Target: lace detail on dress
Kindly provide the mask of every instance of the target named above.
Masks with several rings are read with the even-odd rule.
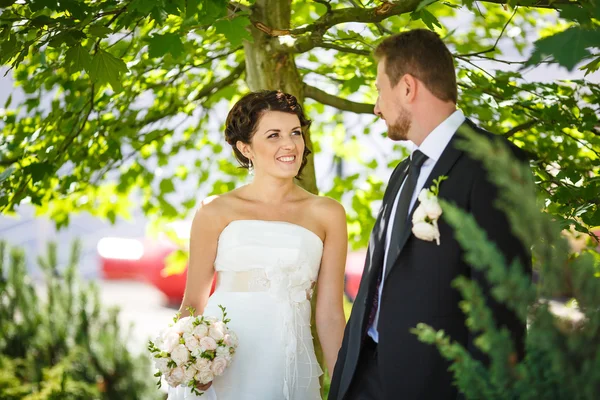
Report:
[[[289,266],[281,262],[275,267],[265,268],[266,276],[269,281],[269,287],[268,292],[279,300],[282,310],[284,329],[282,338],[285,346],[286,356],[286,366],[283,393],[285,400],[291,399],[296,390],[298,383],[296,379],[298,375],[298,364],[300,355],[307,355],[314,350],[307,348],[302,338],[306,328],[310,336],[310,324],[305,322],[310,320],[311,307],[310,302],[316,281],[316,273],[311,270],[308,261],[302,261]],[[317,362],[309,362],[309,376],[320,376],[323,372]]]
[[[265,291],[269,290],[270,286],[270,282],[266,275],[264,273],[260,275],[255,277],[251,278],[248,283],[248,287],[249,291]]]

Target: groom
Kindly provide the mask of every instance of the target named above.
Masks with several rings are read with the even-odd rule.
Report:
[[[393,171],[371,236],[363,275],[334,371],[329,396],[329,400],[440,400],[457,399],[459,395],[453,384],[448,362],[441,357],[435,346],[422,343],[409,330],[421,322],[445,331],[452,339],[467,347],[476,358],[487,362],[485,355],[474,346],[473,337],[466,328],[464,315],[459,306],[461,295],[450,284],[458,275],[464,275],[477,281],[484,291],[489,306],[498,325],[506,327],[516,343],[519,357],[523,356],[524,326],[511,311],[493,301],[485,277],[466,263],[460,247],[442,213],[439,221],[440,243],[420,239],[411,233],[412,215],[418,203],[417,197],[422,188],[431,188],[433,180],[443,175],[448,177],[440,186],[439,197],[454,203],[469,212],[510,262],[517,257],[530,272],[531,259],[529,253],[513,235],[506,218],[495,206],[497,189],[488,181],[483,165],[455,147],[460,130],[469,127],[489,139],[493,135],[478,128],[457,109],[457,84],[452,55],[436,33],[419,28],[387,38],[374,50],[378,64],[376,84],[379,95],[374,112],[386,121],[389,138],[394,141],[409,140],[418,148]],[[523,159],[518,148],[510,146],[516,156]]]

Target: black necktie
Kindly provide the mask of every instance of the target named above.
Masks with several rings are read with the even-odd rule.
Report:
[[[389,250],[386,265],[386,269],[390,269],[398,256],[400,246],[394,245],[401,240],[404,233],[408,217],[410,204],[418,179],[421,167],[428,157],[419,150],[415,150],[412,155],[408,173],[400,194],[392,227],[388,225],[387,229],[393,229],[389,244]]]
[[[388,253],[386,268],[391,268],[391,263],[395,262],[398,255],[398,247],[391,244],[399,241],[404,230],[404,226],[407,220],[409,207],[422,165],[428,157],[418,150],[415,150],[412,155],[408,173],[401,191],[398,201],[398,205],[394,217],[393,226],[386,226],[386,229],[393,229],[392,235],[389,244],[390,249]],[[372,326],[377,311],[379,296],[379,289],[382,279],[383,268],[379,268],[377,281],[371,304],[371,308],[368,321],[368,326]]]

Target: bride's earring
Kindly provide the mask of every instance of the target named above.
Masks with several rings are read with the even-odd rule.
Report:
[[[252,160],[249,160],[249,164],[248,168],[249,174],[253,175],[254,169],[253,165]]]

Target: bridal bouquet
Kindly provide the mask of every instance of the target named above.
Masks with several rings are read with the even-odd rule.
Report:
[[[196,387],[211,382],[216,376],[220,376],[231,363],[238,344],[237,336],[227,326],[226,312],[225,308],[219,305],[224,317],[220,320],[210,316],[181,317],[180,312],[175,316],[174,323],[162,331],[154,341],[149,340],[148,349],[153,355],[158,372],[154,375],[159,378],[157,384],[160,388],[162,376],[171,387],[184,386],[189,387],[192,392],[197,395],[204,394]],[[196,312],[193,308],[187,308],[191,316]]]

